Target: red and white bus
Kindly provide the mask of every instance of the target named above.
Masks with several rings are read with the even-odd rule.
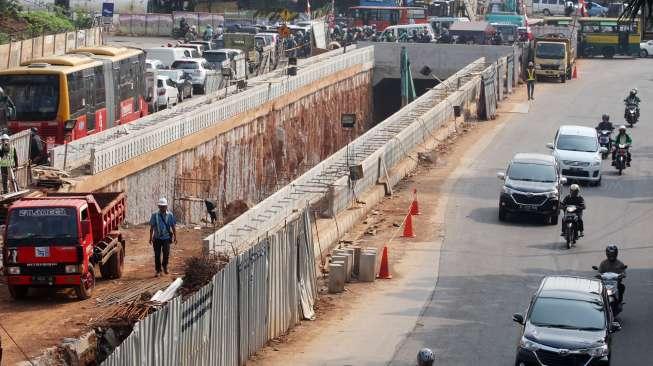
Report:
[[[350,12],[351,22],[350,27],[376,26],[377,31],[383,31],[386,27],[394,25],[423,24],[428,23],[427,14],[426,10],[421,7],[399,7],[377,6],[358,6],[350,8]]]
[[[55,144],[62,144],[67,140],[73,140],[102,131],[120,124],[128,123],[148,114],[145,92],[145,55],[143,51],[131,48],[104,46],[78,49],[66,55],[52,56],[31,60],[16,68],[0,71],[0,85],[11,99],[16,109],[15,118],[8,121],[8,128],[12,134],[29,128],[36,128],[44,139],[53,139]]]

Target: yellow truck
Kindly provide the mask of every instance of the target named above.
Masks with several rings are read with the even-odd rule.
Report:
[[[576,60],[577,37],[576,27],[572,26],[545,26],[533,27],[535,42],[535,50],[534,55],[535,73],[538,80],[542,78],[553,78],[558,79],[563,83],[572,77],[572,73]]]

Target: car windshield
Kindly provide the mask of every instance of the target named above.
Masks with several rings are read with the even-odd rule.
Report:
[[[589,301],[557,298],[541,297],[536,300],[530,315],[530,323],[536,326],[570,329],[596,331],[605,329],[606,317],[605,311],[602,303]]]
[[[555,182],[556,176],[554,167],[550,165],[527,163],[513,163],[509,169],[508,175],[511,180],[529,181],[538,182]]]
[[[78,235],[77,222],[77,211],[73,208],[59,208],[51,207],[31,208],[21,208],[12,210],[8,218],[7,235],[7,243],[11,245],[33,245],[36,240],[49,240],[55,244],[76,244]]]
[[[596,152],[598,147],[597,146],[598,143],[596,138],[590,136],[568,135],[560,135],[560,136],[557,142],[557,149],[562,150],[574,151],[589,152]]]
[[[211,62],[216,63],[225,61],[227,57],[226,58],[226,53],[222,52],[207,52],[205,53],[204,54],[204,58],[209,62]]]
[[[537,43],[536,52],[536,57],[540,58],[549,59],[563,59],[565,55],[565,46],[560,43]]]
[[[21,121],[46,121],[56,119],[58,110],[59,98],[59,79],[58,75],[2,75],[0,78],[0,85],[14,104],[16,111],[16,120]]]
[[[192,61],[175,61],[171,64],[172,69],[199,69],[199,63]]]

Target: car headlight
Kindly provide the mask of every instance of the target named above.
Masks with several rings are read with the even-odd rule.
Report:
[[[601,162],[603,161],[599,160],[594,160],[594,163],[593,161],[592,166],[596,167],[601,165]]]
[[[20,267],[7,267],[7,273],[11,275],[19,275],[20,273]]]
[[[82,266],[78,265],[66,265],[65,268],[65,273],[70,274],[79,273],[81,272],[80,267]]]
[[[559,194],[557,189],[546,193],[547,198],[558,198],[558,194]]]
[[[609,351],[608,346],[604,344],[604,345],[595,348],[591,348],[587,350],[587,354],[593,357],[604,357],[609,355]]]
[[[526,350],[531,351],[536,351],[540,349],[540,345],[522,336],[521,340],[520,341],[520,347]]]
[[[510,188],[506,186],[503,186],[502,188],[502,192],[506,194],[511,194],[515,191]]]

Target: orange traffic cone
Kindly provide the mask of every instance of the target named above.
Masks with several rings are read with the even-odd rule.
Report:
[[[392,276],[389,269],[388,254],[387,246],[384,246],[381,261],[379,272],[377,278],[380,279],[390,279],[393,277]]]
[[[417,198],[417,191],[418,190],[414,189],[413,194],[414,198],[411,205],[410,212],[411,215],[420,215],[419,206]]]
[[[578,77],[577,72],[577,68],[575,64],[573,70],[572,75],[572,79],[577,79]]]
[[[402,237],[411,237],[409,238],[415,237],[413,230],[412,220],[412,216],[410,212],[409,212],[404,223],[404,228]]]

